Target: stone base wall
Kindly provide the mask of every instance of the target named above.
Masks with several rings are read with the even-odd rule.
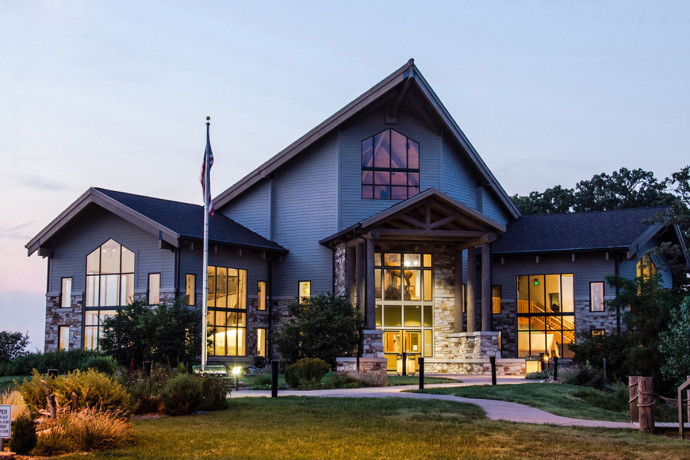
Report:
[[[374,386],[387,386],[387,359],[383,357],[379,358],[373,357],[363,357],[359,358],[359,369],[357,369],[357,358],[353,357],[342,357],[336,359],[337,365],[336,373],[347,375],[357,380],[363,381]]]
[[[429,373],[450,374],[470,374],[491,375],[490,359],[439,359],[425,358],[425,372]],[[525,359],[496,359],[496,360],[496,371],[497,375],[514,375],[516,376],[525,375]]]
[[[450,353],[452,359],[487,359],[490,357],[498,356],[499,352],[498,347],[498,332],[494,331],[489,331],[485,332],[469,332],[448,334],[448,345],[451,349]]]
[[[376,358],[384,356],[383,337],[383,331],[377,330],[364,330],[362,333],[362,356]]]
[[[616,312],[607,308],[602,312],[594,312],[590,311],[590,300],[575,301],[575,320],[576,342],[584,335],[588,335],[592,329],[604,329],[606,334],[612,334],[616,332],[617,326]]]
[[[69,326],[69,349],[82,348],[82,319],[83,315],[82,308],[82,295],[71,295],[71,307],[67,308],[61,308],[61,300],[59,295],[55,296],[46,296],[46,311],[45,334],[44,351],[58,351],[59,329],[60,326]]]

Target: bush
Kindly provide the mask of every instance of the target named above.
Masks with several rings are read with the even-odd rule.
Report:
[[[149,376],[140,371],[132,372],[125,371],[119,376],[118,380],[125,388],[132,397],[133,400],[138,402],[133,413],[140,414],[158,412],[162,409],[159,396],[163,388],[172,377],[172,374],[168,371],[158,367],[154,367]]]
[[[528,373],[525,378],[527,379],[540,380],[547,379],[551,376],[548,370],[544,370],[544,371]]]
[[[325,375],[321,381],[320,387],[323,389],[331,389],[354,388],[360,388],[360,383],[356,379],[348,375],[340,374],[330,372]]]
[[[318,386],[325,374],[330,369],[328,364],[324,360],[317,358],[303,358],[287,368],[285,376],[286,382],[290,387],[304,389],[310,389]]]
[[[47,373],[48,369],[57,369],[62,373],[68,372],[83,368],[88,360],[94,357],[103,356],[101,353],[94,351],[88,351],[80,349],[73,349],[75,350],[40,353],[28,353],[14,359],[8,363],[4,363],[0,368],[0,375],[30,375],[35,368],[41,374]]]
[[[107,411],[103,412],[99,411],[94,408],[86,408],[76,412],[60,410],[55,419],[46,419],[39,427],[40,432],[34,454],[51,456],[69,452],[82,451],[102,450],[125,446],[133,442],[134,437],[130,424],[116,412]]]
[[[85,371],[89,369],[93,369],[99,372],[112,375],[115,371],[117,366],[115,359],[109,356],[93,356],[95,357],[88,358],[80,370]]]
[[[111,411],[120,413],[125,416],[131,414],[135,406],[130,396],[122,385],[105,375],[93,370],[82,372],[78,370],[67,374],[51,378],[41,375],[34,370],[31,380],[25,380],[18,388],[32,414],[37,415],[39,411],[47,408],[46,393],[44,383],[49,387],[55,397],[56,403],[60,406],[71,406],[72,411],[88,407],[101,411]]]
[[[331,367],[335,367],[337,357],[346,356],[352,356],[356,350],[359,342],[359,336],[358,332],[363,323],[361,314],[351,303],[348,299],[330,294],[318,294],[308,298],[303,298],[302,302],[297,300],[289,305],[290,318],[285,321],[276,335],[276,341],[278,350],[284,358],[291,363],[303,358],[319,358],[328,363]]]
[[[603,372],[597,369],[590,367],[573,367],[575,368],[565,369],[559,373],[564,384],[592,387],[601,389],[603,386]]]
[[[182,374],[174,377],[163,387],[160,398],[166,413],[173,416],[190,414],[196,410],[202,401],[202,389],[201,380],[189,374]]]
[[[223,410],[227,408],[227,398],[228,394],[231,390],[231,384],[229,380],[216,376],[205,376],[200,378],[201,382],[201,389],[202,395],[201,402],[198,409],[206,411]]]
[[[37,442],[36,426],[32,419],[25,415],[21,415],[12,423],[12,435],[9,441],[9,450],[21,454],[27,454],[36,446]]]

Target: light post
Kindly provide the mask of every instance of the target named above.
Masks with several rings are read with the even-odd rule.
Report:
[[[239,383],[238,379],[242,369],[240,366],[234,366],[232,370],[232,374],[235,378],[236,390],[237,392],[239,389]]]

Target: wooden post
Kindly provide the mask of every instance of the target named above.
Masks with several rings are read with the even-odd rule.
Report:
[[[652,377],[638,377],[638,398],[639,426],[640,431],[647,433],[654,433],[655,428],[654,421],[654,410],[655,396]]]
[[[375,318],[375,304],[376,300],[375,295],[375,270],[374,266],[375,252],[375,241],[372,239],[367,239],[366,242],[366,297],[364,313],[366,329],[372,330],[376,329]]]
[[[635,423],[639,422],[639,415],[637,406],[638,390],[638,376],[630,376],[628,388],[629,388],[629,399],[630,415],[630,419],[631,423]]]
[[[468,250],[468,263],[467,276],[468,276],[466,288],[467,292],[467,305],[466,309],[467,315],[467,332],[476,332],[475,295],[476,269],[475,247],[470,247]]]
[[[355,259],[356,269],[355,273],[356,293],[356,304],[359,311],[364,315],[365,309],[366,295],[365,284],[366,280],[365,243],[357,243],[355,253]]]
[[[490,243],[482,243],[482,263],[481,267],[482,273],[481,298],[481,331],[490,331],[492,322],[492,310],[491,305],[492,301],[491,294],[491,275],[490,266],[491,264]]]

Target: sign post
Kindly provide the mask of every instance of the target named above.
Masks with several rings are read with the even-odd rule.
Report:
[[[11,419],[12,405],[0,405],[0,453],[4,448],[4,438],[11,438]]]

